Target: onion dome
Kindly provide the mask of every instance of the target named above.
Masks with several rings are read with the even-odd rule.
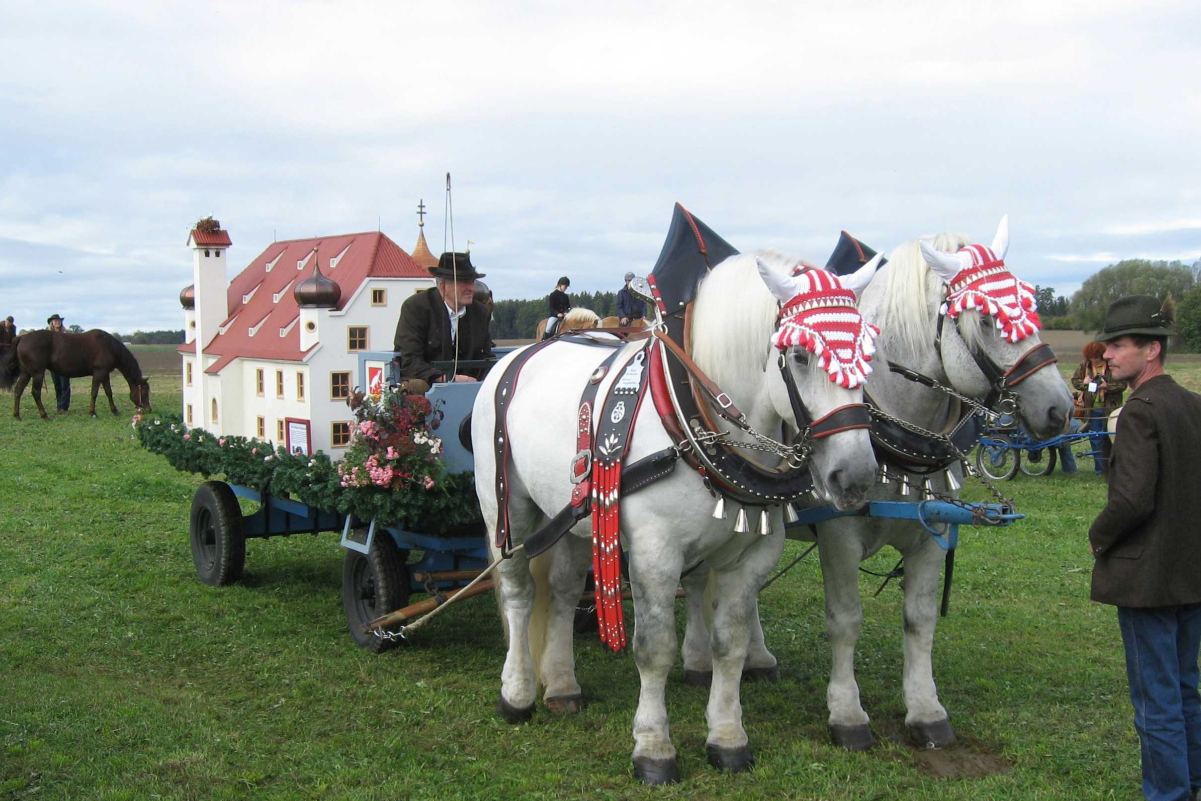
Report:
[[[412,257],[417,264],[424,268],[428,269],[437,266],[438,262],[438,257],[434,256],[428,247],[422,231],[419,230],[419,236],[417,242],[412,251]]]
[[[341,290],[336,281],[323,275],[319,268],[319,255],[314,248],[313,261],[313,272],[311,276],[295,286],[293,292],[295,298],[301,307],[316,307],[333,308],[337,306],[341,296]]]
[[[179,297],[182,307],[187,310],[193,310],[195,307],[195,292],[194,285],[189,285],[181,291]]]

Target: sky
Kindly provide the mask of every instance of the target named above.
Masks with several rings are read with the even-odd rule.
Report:
[[[843,228],[881,251],[918,236],[956,230],[988,245],[1003,214],[1010,216],[1009,268],[1023,279],[1069,296],[1094,271],[1125,258],[1201,260],[1201,6],[1195,2],[1107,0],[729,2],[376,2],[190,2],[5,0],[0,35],[0,316],[12,314],[19,328],[41,327],[52,312],[73,324],[122,332],[183,328],[179,291],[192,282],[187,233],[200,217],[213,214],[231,234],[230,277],[276,240],[381,230],[408,252],[417,239],[417,204],[424,199],[426,240],[435,251],[469,248],[498,299],[543,297],[565,273],[576,291],[617,290],[626,271],[646,273],[657,258],[677,201],[742,251],[771,248],[823,265]],[[446,173],[451,173],[453,218],[447,214]]]

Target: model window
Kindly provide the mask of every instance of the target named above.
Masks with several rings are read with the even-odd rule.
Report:
[[[304,374],[298,371],[296,378],[297,400],[304,400],[305,396],[305,389]]]
[[[331,375],[331,384],[330,395],[331,399],[347,399],[350,395],[350,372],[333,372]]]
[[[193,409],[191,404],[186,404],[186,422],[189,426],[193,424]]]
[[[348,350],[352,352],[367,350],[368,346],[368,328],[365,326],[350,326],[348,329]]]
[[[218,402],[216,398],[211,399],[211,419],[214,423],[218,422]]]
[[[277,421],[277,441],[282,444],[285,440],[285,421],[281,419]]]
[[[381,288],[371,290],[371,304],[374,306],[382,306],[386,305],[386,290]]]
[[[260,439],[265,439],[265,418],[262,416],[258,416],[256,424],[256,436]]]
[[[277,398],[284,398],[284,375],[282,370],[276,370],[276,382]]]
[[[349,422],[332,422],[331,439],[331,443],[333,447],[345,447],[349,444],[350,438],[350,426]]]
[[[259,397],[264,395],[264,369],[256,369],[256,393]]]
[[[186,383],[188,386],[192,386],[192,363],[188,362],[185,367]]]

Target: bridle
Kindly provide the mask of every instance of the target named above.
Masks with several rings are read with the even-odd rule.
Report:
[[[990,390],[984,401],[984,406],[1002,414],[1014,414],[1017,408],[1017,398],[1012,389],[1040,370],[1059,361],[1050,345],[1042,343],[1028,350],[1007,370],[998,365],[986,352],[970,345],[960,332],[966,348],[989,385]],[[942,361],[942,338],[944,322],[948,315],[946,304],[941,304],[938,315],[935,339],[935,349]]]

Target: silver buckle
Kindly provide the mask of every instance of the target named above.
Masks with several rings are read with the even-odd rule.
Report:
[[[580,449],[572,460],[569,478],[572,484],[579,484],[586,480],[590,477],[592,470],[592,454],[591,450],[585,449]],[[582,460],[584,464],[583,468],[577,476],[576,465]]]

